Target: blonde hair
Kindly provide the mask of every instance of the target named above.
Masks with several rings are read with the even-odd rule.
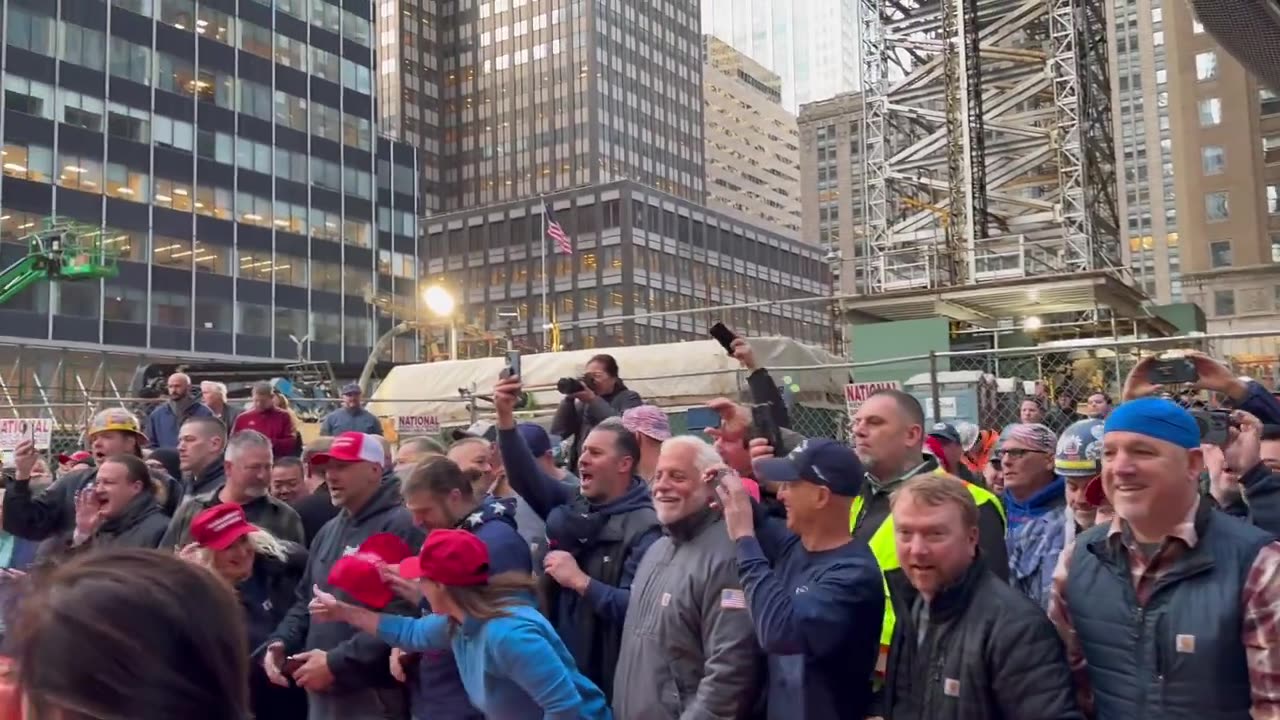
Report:
[[[931,473],[914,476],[890,495],[890,505],[891,511],[903,496],[910,496],[913,500],[929,507],[940,507],[945,504],[952,504],[959,508],[962,520],[966,528],[977,527],[979,520],[979,509],[965,482],[952,475]]]
[[[247,536],[255,554],[283,562],[287,561],[288,551],[285,543],[265,530],[258,529]],[[200,546],[197,551],[197,559],[207,567],[212,567],[213,550]]]
[[[518,572],[508,572],[490,577],[486,585],[465,587],[442,586],[449,598],[465,616],[483,621],[509,616],[510,608],[536,599],[537,581],[529,574]]]

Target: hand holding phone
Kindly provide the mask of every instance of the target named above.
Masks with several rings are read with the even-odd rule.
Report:
[[[1156,385],[1175,385],[1193,383],[1198,379],[1198,372],[1195,365],[1190,358],[1183,357],[1174,358],[1158,359],[1151,362],[1148,369],[1148,381]]]
[[[730,330],[722,322],[716,322],[709,328],[709,334],[722,345],[728,355],[732,356],[733,352],[732,343],[738,336]]]
[[[290,656],[285,659],[282,667],[281,674],[288,678],[292,679],[293,674],[305,664],[306,660],[297,656]]]
[[[772,409],[768,403],[751,405],[752,419],[752,437],[766,439],[776,455],[784,454],[781,430],[774,420]]]
[[[512,377],[519,377],[521,374],[521,355],[519,351],[508,351],[506,354],[506,365],[500,373],[500,378],[504,379]]]

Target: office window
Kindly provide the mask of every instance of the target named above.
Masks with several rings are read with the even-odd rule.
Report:
[[[108,282],[104,284],[103,299],[103,318],[108,321],[142,323],[146,322],[146,305],[147,297],[145,289],[116,284]]]
[[[307,100],[281,91],[275,91],[275,120],[279,125],[302,132],[306,132],[308,115],[307,108]]]
[[[104,102],[97,98],[64,90],[57,93],[58,111],[58,116],[61,121],[67,124],[97,132],[101,131],[104,108]]]
[[[232,251],[228,248],[195,241],[193,249],[193,261],[197,271],[226,275],[230,275],[230,256]]]
[[[1222,114],[1221,99],[1216,97],[1201,99],[1198,103],[1200,124],[1202,128],[1213,127],[1221,124]]]
[[[1268,212],[1273,215],[1280,214],[1280,185],[1270,184],[1266,188],[1266,199]]]
[[[193,206],[191,190],[189,184],[164,178],[156,178],[154,200],[156,205],[167,207],[179,211],[190,212]]]
[[[1271,258],[1271,262],[1276,263],[1280,263],[1280,232],[1270,234]]]
[[[306,234],[308,210],[306,206],[293,204],[277,200],[274,204],[274,217],[273,224],[278,229],[299,234]]]
[[[177,328],[190,328],[191,318],[191,299],[188,293],[153,292],[151,294],[152,313],[151,318],[152,324],[159,326]],[[189,250],[187,260],[190,261]]]
[[[1220,146],[1215,146],[1211,145],[1202,147],[1202,166],[1203,174],[1208,175],[1215,175],[1220,174],[1225,171],[1225,150]]]
[[[233,213],[232,191],[230,189],[207,185],[198,185],[196,189],[196,200],[194,204],[196,213],[228,220],[232,219]]]
[[[217,106],[229,109],[234,109],[234,100],[233,79],[230,74],[222,73],[211,70],[201,69],[196,76],[194,83],[194,90],[198,99],[205,102],[214,102]]]
[[[82,27],[71,23],[64,22],[59,25],[59,57],[62,61],[98,70],[105,69],[106,45],[105,36],[103,32]]]
[[[1193,35],[1202,35],[1205,31],[1204,27],[1201,22],[1197,18],[1193,17]]]
[[[303,20],[307,20],[306,4],[306,0],[276,0],[275,5],[278,10]]]
[[[1211,222],[1214,221],[1226,220],[1229,216],[1229,193],[1226,191],[1218,191],[1216,192],[1210,192],[1205,194],[1205,201],[1206,219]]]
[[[346,59],[341,61],[342,75],[342,85],[350,89],[367,94],[371,92],[371,73],[369,68]]]
[[[233,136],[226,133],[215,132],[210,130],[196,129],[196,152],[201,157],[223,163],[231,163],[233,156]]]
[[[344,113],[342,119],[343,143],[365,150],[371,150],[372,136],[371,124],[368,118],[363,118]]]
[[[240,18],[238,24],[238,45],[240,49],[263,58],[273,59],[273,34],[271,30]]]
[[[107,195],[141,203],[149,202],[150,194],[150,179],[148,173],[117,163],[107,163],[105,177],[105,191]]]
[[[176,148],[180,150],[189,151],[193,150],[193,139],[194,129],[191,123],[170,118],[156,114],[152,130],[154,143],[159,146]]]
[[[1263,159],[1266,164],[1273,164],[1280,163],[1280,134],[1273,134],[1262,137],[1262,143]]]
[[[1213,312],[1215,316],[1222,317],[1236,315],[1234,290],[1219,290],[1213,292]]]
[[[307,63],[307,44],[303,41],[294,39],[278,34],[275,39],[275,60],[281,64],[304,72],[308,72]]]
[[[151,52],[150,48],[125,41],[113,35],[109,43],[109,72],[113,75],[146,85],[150,85],[150,62]]]
[[[154,0],[111,0],[112,5],[118,7],[137,13],[146,17],[153,17],[153,4]]]
[[[322,0],[311,0],[310,9],[310,22],[314,25],[336,33],[340,33],[342,12],[339,6]]]
[[[1210,256],[1212,269],[1229,267],[1233,264],[1232,259],[1232,250],[1230,241],[1218,241],[1210,243]]]
[[[311,61],[310,73],[318,77],[334,82],[339,82],[341,67],[338,56],[315,47],[310,47]]]
[[[6,143],[0,151],[0,157],[3,161],[3,173],[8,176],[46,183],[50,182],[53,165],[53,153],[51,148],[42,146],[12,143]]]
[[[53,100],[55,94],[53,88],[49,85],[13,75],[5,74],[3,78],[3,86],[6,108],[23,114],[52,119],[55,110]]]
[[[271,278],[272,255],[270,251],[247,251],[237,248],[235,252],[237,260],[236,264],[237,276],[243,278],[268,282]]]
[[[312,237],[341,241],[342,220],[338,213],[324,211],[317,208],[310,208],[309,223]]]
[[[48,16],[34,13],[16,6],[9,8],[5,32],[6,44],[43,55],[53,55],[54,45],[54,19]]]
[[[194,0],[159,0],[159,11],[157,18],[162,22],[183,30],[191,31],[193,27],[194,7]]]
[[[312,102],[310,115],[311,121],[310,131],[313,134],[335,142],[341,142],[341,113],[336,109],[320,103]]]
[[[236,195],[236,213],[242,222],[268,227],[272,225],[272,205],[271,200],[239,191]]]
[[[332,162],[316,158],[311,161],[311,182],[316,186],[336,191],[341,191],[342,171],[340,166]]]
[[[239,112],[264,120],[270,121],[272,117],[272,92],[269,87],[249,80],[239,79]]]
[[[369,20],[360,17],[348,11],[342,11],[342,26],[341,30],[344,37],[366,47],[370,44],[371,34],[370,35],[371,25]]]
[[[271,319],[272,311],[270,307],[262,305],[237,301],[236,306],[237,317],[236,329],[239,334],[261,337],[269,337],[271,333]]]
[[[231,44],[234,37],[235,19],[227,14],[205,6],[201,4],[197,11],[196,30],[197,34],[211,38],[225,44]]]
[[[1153,46],[1158,47],[1164,45],[1164,31],[1157,31],[1153,33]]]
[[[1218,61],[1216,51],[1204,51],[1196,54],[1195,59],[1197,81],[1210,81],[1216,79],[1218,71]]]
[[[271,174],[272,150],[271,146],[241,138],[236,138],[236,151],[237,163],[241,168],[253,170],[265,174]]]
[[[156,76],[155,80],[157,89],[190,96],[195,94],[196,86],[195,70],[190,62],[164,52],[158,52],[156,56]]]
[[[278,148],[275,148],[275,176],[304,184],[310,183],[308,174],[307,155],[303,153],[296,153]]]
[[[368,221],[351,219],[348,218],[343,221],[342,228],[343,228],[342,237],[343,241],[347,244],[359,247],[370,247],[372,236],[372,223]]]
[[[107,131],[111,135],[143,143],[150,142],[150,113],[144,110],[129,107],[119,103],[112,102],[108,104],[107,122]]]
[[[99,159],[67,153],[58,152],[58,185],[69,188],[90,192],[102,192],[102,166]]]
[[[362,171],[355,167],[347,166],[344,170],[344,191],[348,194],[364,199],[372,199],[372,174],[366,171]]]
[[[1267,88],[1261,88],[1259,91],[1260,111],[1262,115],[1267,116],[1280,113],[1280,95],[1273,91]]]

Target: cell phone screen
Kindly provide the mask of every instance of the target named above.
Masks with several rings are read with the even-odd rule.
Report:
[[[709,334],[723,346],[728,354],[732,354],[732,342],[738,337],[721,322],[717,322],[709,329]]]

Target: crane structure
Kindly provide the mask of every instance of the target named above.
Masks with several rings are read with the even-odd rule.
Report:
[[[0,272],[0,306],[8,302],[30,286],[43,281],[80,281],[114,277],[118,271],[117,263],[118,253],[109,249],[101,228],[77,223],[66,218],[50,217],[43,220],[39,229],[23,238],[28,248],[27,254]]]
[[[862,70],[862,246],[858,248],[860,294],[870,296],[897,291],[933,291],[1019,277],[1063,277],[1090,271],[1108,271],[1120,278],[1123,268],[1118,230],[1107,41],[1108,29],[1103,0],[858,0]]]

